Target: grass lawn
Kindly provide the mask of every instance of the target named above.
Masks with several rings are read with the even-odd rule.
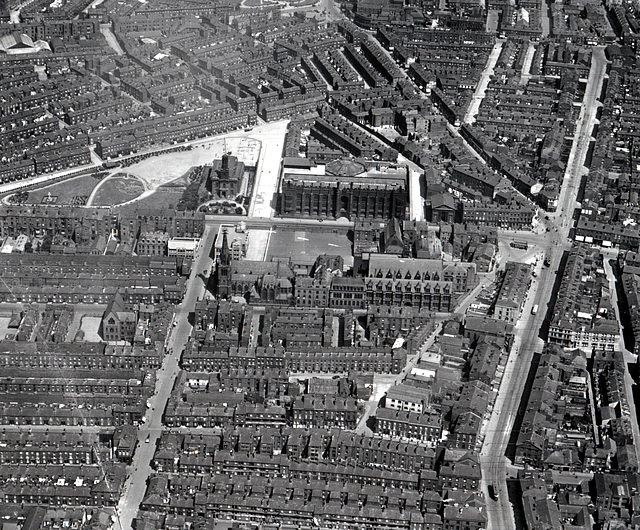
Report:
[[[108,206],[121,204],[137,197],[144,192],[144,186],[137,177],[125,174],[119,174],[105,181],[98,190],[92,202],[92,205],[99,206]]]
[[[180,200],[185,189],[189,183],[188,172],[172,181],[157,188],[153,194],[143,198],[133,203],[121,206],[120,210],[124,212],[133,212],[139,209],[149,208],[174,209]]]
[[[182,196],[183,189],[175,187],[161,187],[155,191],[152,195],[143,198],[133,203],[121,206],[118,210],[125,212],[133,212],[136,210],[148,208],[155,208],[166,209],[175,208]]]
[[[86,175],[67,180],[48,186],[34,190],[29,192],[27,203],[32,204],[39,204],[43,203],[43,198],[51,194],[52,199],[52,204],[61,205],[70,205],[74,203],[74,198],[77,205],[82,205],[82,198],[86,200],[100,180],[94,176],[90,175]],[[53,201],[55,196],[55,203]]]

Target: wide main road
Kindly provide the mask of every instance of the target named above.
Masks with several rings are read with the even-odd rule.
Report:
[[[507,491],[507,459],[505,454],[533,357],[535,351],[541,352],[544,343],[538,336],[548,310],[557,271],[564,251],[570,248],[569,236],[573,211],[576,206],[576,196],[582,175],[588,172],[584,165],[596,116],[598,101],[606,71],[607,64],[602,48],[594,48],[588,81],[561,190],[557,212],[549,222],[550,232],[542,248],[551,263],[548,268],[542,267],[529,292],[529,298],[516,329],[516,337],[493,410],[485,431],[485,439],[480,457],[483,480],[483,490],[487,503],[488,529],[509,530],[515,528],[515,522]],[[488,494],[488,485],[493,486],[498,497],[497,501],[493,501]],[[539,309],[536,315],[531,315],[530,309],[537,304]]]
[[[210,271],[212,267],[210,252],[216,232],[207,226],[202,237],[198,252],[194,260],[183,301],[176,309],[174,315],[174,325],[170,328],[166,346],[166,352],[161,370],[157,371],[156,392],[149,400],[150,407],[147,411],[147,420],[138,430],[138,443],[133,457],[132,470],[125,484],[125,490],[118,505],[115,530],[131,530],[132,522],[135,517],[146,490],[146,483],[150,470],[150,463],[156,448],[156,444],[162,430],[162,416],[179,370],[178,361],[190,335],[192,327],[188,320],[189,313],[194,309],[196,301],[204,296],[206,277],[203,277],[203,271]]]
[[[546,255],[552,260],[549,268],[543,266],[540,270],[537,280],[532,283],[522,315],[515,331],[516,336],[502,380],[493,411],[485,430],[485,438],[480,457],[483,480],[483,491],[487,500],[487,515],[490,529],[505,530],[515,528],[515,523],[507,492],[506,471],[507,460],[505,453],[533,357],[534,351],[542,351],[543,341],[537,337],[543,324],[548,304],[551,298],[555,276],[564,249],[569,247],[569,242],[562,246],[550,245]],[[493,485],[498,496],[498,501],[491,500],[488,491],[488,484]],[[531,315],[531,308],[536,304],[540,307],[536,315]]]

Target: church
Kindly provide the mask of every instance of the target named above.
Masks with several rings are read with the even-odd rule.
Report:
[[[213,165],[207,169],[206,184],[207,190],[215,197],[220,198],[233,199],[239,195],[241,191],[243,177],[245,169],[245,164],[236,157],[230,154],[224,154],[220,160],[214,160]]]
[[[269,262],[246,260],[236,260],[232,259],[226,231],[224,231],[217,269],[217,296],[225,298],[236,296],[244,297],[249,303],[265,303],[291,306],[294,296],[294,273],[291,268],[289,260],[278,260]]]

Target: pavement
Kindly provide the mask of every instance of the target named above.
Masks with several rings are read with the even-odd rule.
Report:
[[[498,59],[505,41],[500,39],[496,40],[496,41],[485,66],[482,72],[471,102],[463,119],[464,123],[470,124],[474,122],[475,118],[479,111],[480,106],[485,96],[486,90],[493,74]]]
[[[547,0],[544,0],[542,8],[540,11],[540,19],[542,30],[542,39],[546,38],[550,35],[551,21],[551,2]]]
[[[256,136],[262,144],[255,177],[253,198],[249,212],[249,217],[270,219],[275,215],[275,206],[280,174],[280,167],[284,145],[286,131],[289,120],[283,120],[275,123],[270,127],[264,127],[262,132]]]
[[[104,35],[107,42],[110,47],[120,56],[124,54],[124,52],[117,40],[115,36],[111,30],[110,24],[100,24],[100,32]],[[104,0],[98,0],[98,4],[99,3]]]
[[[409,169],[409,180],[410,216],[411,220],[422,221],[424,220],[424,200],[420,192],[420,181],[422,172],[411,169]]]
[[[487,501],[488,530],[510,530],[516,528],[513,511],[509,501],[507,489],[507,458],[505,454],[534,353],[542,351],[543,342],[537,335],[543,324],[551,298],[556,275],[563,253],[572,247],[569,235],[572,225],[571,214],[576,206],[577,193],[581,177],[589,171],[584,165],[598,106],[597,99],[602,89],[602,84],[606,71],[606,61],[603,48],[596,48],[594,53],[582,106],[559,197],[557,212],[549,215],[549,221],[545,223],[550,229],[550,233],[521,235],[517,238],[536,243],[550,261],[550,266],[541,268],[530,289],[523,314],[517,326],[514,344],[509,356],[493,411],[485,429],[485,438],[480,457],[482,476],[482,489]],[[498,497],[497,501],[491,500],[487,489],[492,484]],[[539,308],[537,315],[531,315],[530,308],[537,303]]]
[[[147,480],[151,471],[150,464],[162,431],[162,417],[179,370],[178,363],[191,332],[192,327],[188,320],[189,314],[195,306],[196,301],[204,296],[206,289],[205,280],[200,275],[204,269],[211,270],[213,262],[207,250],[212,248],[216,232],[208,225],[203,234],[200,246],[193,265],[191,275],[187,281],[186,293],[182,302],[175,310],[173,323],[166,341],[166,352],[161,369],[156,372],[156,392],[149,400],[146,421],[138,428],[138,442],[117,511],[115,530],[131,530],[133,520],[137,514],[138,508],[143,499],[146,490]]]
[[[536,44],[529,41],[526,53],[521,72],[521,78],[520,85],[526,85],[531,77],[530,73],[533,59],[535,55],[536,48]]]

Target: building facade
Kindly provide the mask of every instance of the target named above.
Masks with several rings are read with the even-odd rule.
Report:
[[[349,219],[364,218],[380,219],[405,218],[408,201],[407,168],[393,166],[367,170],[364,165],[349,161],[337,160],[327,165],[325,175],[294,173],[285,174],[282,179],[279,211],[282,216],[301,217],[327,217],[334,218],[345,217]],[[352,164],[346,167],[347,161]]]

